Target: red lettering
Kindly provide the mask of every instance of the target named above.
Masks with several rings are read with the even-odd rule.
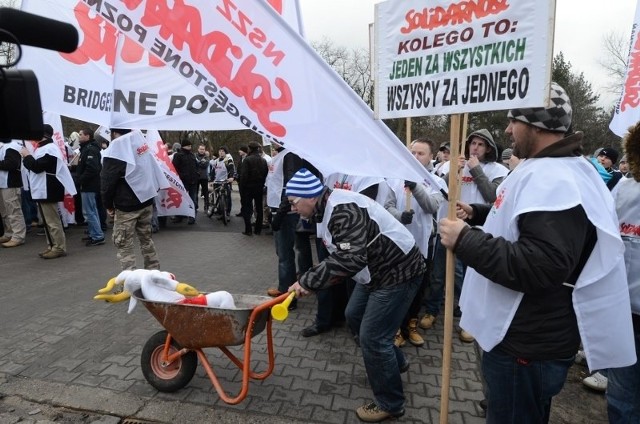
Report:
[[[628,69],[628,76],[624,85],[624,95],[620,105],[620,109],[623,113],[627,107],[636,108],[640,102],[640,37],[638,37],[633,47],[633,51],[630,55]]]
[[[234,45],[227,35],[217,30],[203,35],[201,15],[195,7],[185,5],[183,0],[175,0],[172,7],[167,6],[167,0],[148,0],[145,4],[145,11],[140,23],[148,27],[158,26],[160,36],[171,43],[181,51],[186,43],[193,59],[204,66],[216,79],[219,85],[232,91],[235,95],[244,97],[250,109],[256,113],[260,122],[266,129],[277,137],[286,135],[286,128],[270,119],[273,112],[289,110],[293,104],[291,90],[286,81],[280,78],[275,78],[272,85],[268,78],[254,71],[257,61],[256,55],[250,54],[243,58],[243,50],[238,46]],[[216,8],[228,20],[231,16],[231,8],[236,6],[229,0],[223,0],[224,9]],[[276,65],[285,56],[269,53],[279,59],[272,62]],[[242,25],[252,22],[246,18],[238,29],[242,31]],[[279,96],[273,96],[275,87]],[[253,38],[254,42],[260,38]]]
[[[407,34],[419,28],[431,30],[435,28],[459,24],[465,22],[469,23],[474,19],[478,19],[483,18],[489,15],[498,14],[508,9],[507,0],[463,0],[456,3],[452,3],[445,8],[440,6],[432,8],[424,8],[421,12],[414,9],[409,10],[405,16],[406,26],[401,28],[401,34]]]
[[[640,237],[640,225],[636,225],[627,223],[621,223],[620,226],[620,231],[621,235],[632,236],[636,236]]]
[[[136,152],[138,156],[140,156],[149,151],[149,147],[147,143],[144,143],[144,144],[136,149]]]
[[[115,64],[116,50],[116,41],[118,36],[118,32],[115,27],[101,16],[97,14],[92,18],[90,16],[90,8],[82,2],[78,2],[74,10],[74,13],[80,27],[80,31],[82,34],[82,42],[73,53],[60,53],[62,57],[74,64],[82,65],[90,61],[97,62],[104,59],[105,63],[113,69]],[[127,63],[135,63],[140,62],[145,51],[141,46],[126,37],[121,53],[121,59]],[[164,66],[164,63],[159,59],[149,54],[149,65],[155,67]],[[126,3],[138,3],[142,0],[132,0]]]
[[[168,209],[175,208],[179,208],[182,203],[182,194],[176,189],[171,187],[166,190],[167,192],[165,197],[161,201],[161,206]]]

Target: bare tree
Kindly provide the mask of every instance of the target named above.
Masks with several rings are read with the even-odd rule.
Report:
[[[12,43],[4,42],[0,42],[0,66],[4,66],[8,64],[12,64],[16,59],[16,46]],[[0,7],[7,7],[16,9],[20,7],[21,0],[0,0]]]
[[[629,38],[619,33],[610,32],[605,34],[602,43],[604,49],[606,54],[603,58],[598,60],[599,65],[603,67],[607,73],[611,78],[609,83],[605,85],[606,90],[614,94],[620,94],[626,71],[630,47],[630,42]]]
[[[348,49],[344,47],[335,45],[331,40],[324,38],[320,41],[312,42],[311,45],[316,51],[342,78],[354,91],[360,97],[371,107],[373,106],[373,80],[371,74],[371,70],[368,50],[360,48]]]

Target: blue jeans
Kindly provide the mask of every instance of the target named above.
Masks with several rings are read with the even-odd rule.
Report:
[[[490,352],[483,352],[482,359],[482,370],[485,381],[485,396],[487,401],[486,424],[504,424],[508,423],[529,424],[548,423],[552,397],[560,392],[567,378],[568,370],[573,363],[574,357],[564,359],[537,361],[520,359],[494,349]]]
[[[401,350],[394,345],[394,337],[416,293],[422,279],[421,275],[410,280],[392,287],[370,291],[361,284],[357,284],[350,298],[345,311],[346,321],[354,335],[358,335],[368,379],[374,395],[375,401],[379,408],[394,415],[400,415],[404,410],[405,398],[399,369],[407,362]]]
[[[101,227],[96,200],[97,193],[93,192],[81,192],[82,213],[87,225],[89,237],[94,240],[104,239],[104,234]]]
[[[432,276],[430,283],[426,290],[426,294],[423,302],[425,307],[425,312],[434,316],[438,316],[444,295],[446,267],[446,253],[447,249],[441,245],[439,233],[436,237],[434,252]],[[455,281],[454,293],[455,298],[459,299],[461,291],[464,274],[464,268],[462,262],[456,258],[454,282]]]
[[[295,231],[299,216],[298,214],[288,214],[282,218],[281,226],[279,230],[274,232],[275,245],[278,258],[278,290],[285,293],[291,285],[297,280],[296,270],[295,249],[294,251],[295,241]],[[292,305],[296,305],[296,299],[293,300]]]
[[[608,405],[608,414],[609,422],[613,424],[632,423],[640,423],[640,361],[638,361],[633,365],[621,368],[614,368],[608,369],[607,375],[608,381],[606,396]],[[640,359],[640,325],[634,325],[636,356]]]

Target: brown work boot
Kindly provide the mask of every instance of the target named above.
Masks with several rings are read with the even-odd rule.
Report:
[[[6,248],[10,248],[19,246],[25,243],[24,242],[24,241],[9,240],[9,241],[2,243],[2,247]]]
[[[436,318],[436,316],[426,313],[420,321],[419,324],[420,328],[424,329],[428,329],[432,328],[435,322]]]
[[[11,238],[10,237],[2,236],[0,238],[0,243],[5,243],[11,240]]]
[[[400,330],[398,330],[394,338],[394,345],[397,347],[403,347],[406,343],[406,341],[403,336]]]
[[[281,292],[276,288],[269,288],[267,291],[268,296],[275,297],[277,297],[283,294],[283,292]]]
[[[471,334],[462,329],[461,328],[459,335],[459,337],[462,342],[469,343],[473,342],[475,339]]]
[[[374,423],[383,421],[389,418],[397,418],[401,417],[405,413],[404,409],[397,414],[392,414],[388,412],[384,411],[379,408],[375,402],[370,403],[357,408],[356,413],[359,419],[364,422],[372,422]]]
[[[417,318],[409,320],[408,331],[408,339],[411,344],[415,346],[423,346],[425,342],[421,335],[417,331],[417,322],[418,322]]]
[[[66,252],[61,250],[53,250],[53,249],[48,252],[44,253],[40,256],[44,259],[53,259],[62,257],[67,256]]]

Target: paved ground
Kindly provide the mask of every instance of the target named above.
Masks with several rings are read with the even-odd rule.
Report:
[[[112,244],[88,248],[81,243],[83,227],[67,230],[68,257],[49,261],[38,258],[37,253],[45,248],[44,237],[29,234],[27,244],[18,248],[0,250],[0,329],[0,423],[32,422],[99,423],[109,424],[150,422],[181,423],[219,422],[230,423],[289,423],[296,422],[347,423],[358,422],[353,409],[372,399],[360,354],[345,327],[313,338],[301,338],[299,331],[313,322],[315,306],[313,297],[302,299],[297,310],[283,323],[274,323],[275,367],[273,375],[263,381],[251,382],[247,399],[238,405],[230,406],[221,401],[201,367],[186,388],[172,394],[159,393],[146,382],[140,370],[140,354],[147,339],[162,327],[141,305],[130,315],[126,314],[127,304],[109,304],[91,300],[97,289],[120,271]],[[266,235],[250,237],[239,234],[243,229],[240,218],[234,218],[228,227],[199,215],[196,225],[172,224],[154,236],[163,269],[173,272],[182,281],[191,283],[202,291],[227,290],[233,293],[263,294],[276,279],[276,261],[272,237]],[[438,422],[440,401],[442,330],[441,319],[436,328],[425,334],[426,346],[404,348],[411,362],[410,370],[403,378],[407,399],[406,415],[401,421],[409,423]],[[484,422],[478,402],[482,397],[477,354],[473,344],[463,344],[454,336],[449,422],[469,424]],[[585,391],[579,382],[584,369],[575,367],[565,389],[554,405],[552,423],[606,422],[604,396]],[[227,392],[234,395],[239,391],[241,376],[237,367],[218,351],[209,348],[209,358]],[[265,331],[255,338],[252,350],[258,369],[266,363],[265,346],[266,336]]]

